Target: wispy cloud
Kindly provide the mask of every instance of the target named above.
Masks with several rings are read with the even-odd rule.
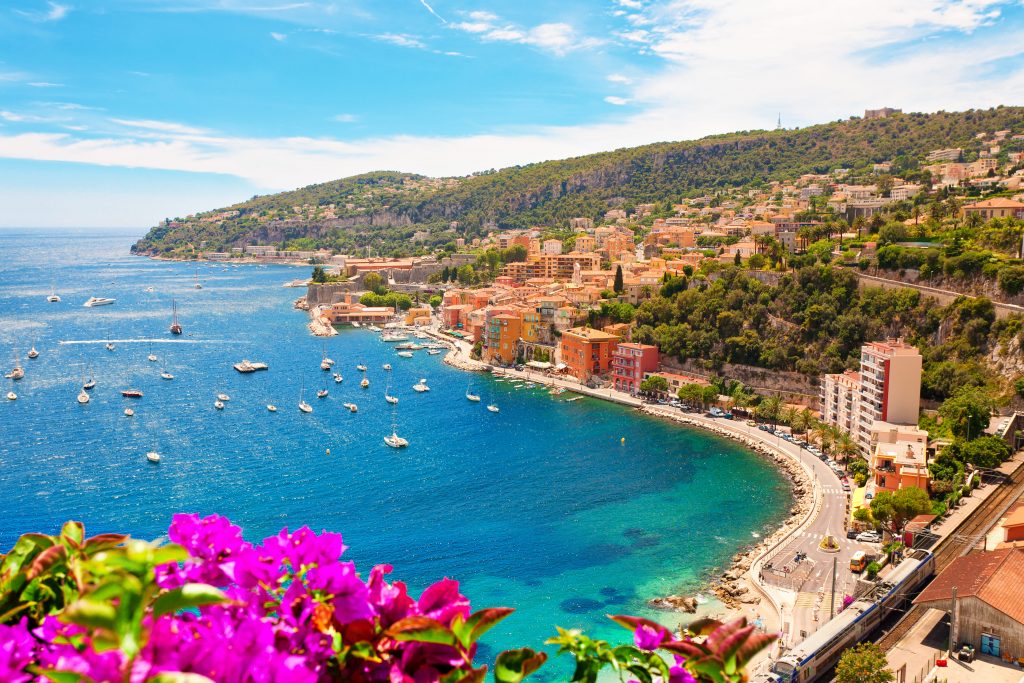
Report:
[[[282,13],[296,10],[316,8],[312,2],[302,2],[266,5],[238,3],[228,0],[218,0],[214,2],[199,1],[192,4],[182,3],[174,5],[155,6],[150,10],[155,12],[176,13],[227,12],[246,13]]]
[[[444,24],[449,23],[442,16],[438,14],[430,4],[425,0],[419,0],[420,4],[432,15]]]
[[[543,23],[532,27],[525,27],[504,21],[498,16],[490,12],[476,11],[465,14],[467,20],[449,24],[450,28],[478,36],[484,42],[506,42],[533,46],[559,56],[563,56],[575,50],[594,47],[604,42],[599,39],[583,36],[572,25],[562,22]]]
[[[131,119],[112,118],[107,119],[112,123],[132,129],[137,129],[159,133],[178,135],[202,135],[208,133],[206,130],[174,122],[170,122],[155,120],[144,120]]]
[[[275,32],[270,32],[270,37],[276,41],[281,42],[285,41],[288,37],[288,35],[283,33]]]
[[[333,121],[341,123],[352,123],[358,121],[358,116],[354,114],[348,113],[341,113],[343,114],[338,114],[332,117]]]
[[[610,82],[628,85],[634,83],[633,79],[627,76],[617,73],[613,73],[608,75],[606,79]]]
[[[37,81],[33,82],[28,82],[27,85],[37,88],[48,88],[63,87],[63,84],[41,81]]]
[[[622,106],[627,104],[631,101],[628,99],[616,96],[606,96],[603,100],[607,103],[618,106]]]
[[[47,7],[45,10],[31,11],[16,9],[14,12],[33,21],[44,22],[58,21],[66,17],[71,9],[69,5],[62,5],[55,2],[47,2]]]
[[[428,49],[428,46],[418,37],[407,34],[385,33],[372,36],[373,39],[402,47],[418,49]]]

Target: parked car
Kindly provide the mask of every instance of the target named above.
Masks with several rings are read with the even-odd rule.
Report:
[[[874,531],[867,531],[857,535],[856,539],[858,542],[871,543],[880,543],[882,539],[881,538],[880,534]]]
[[[756,422],[753,420],[747,420],[746,423],[749,426],[756,426]]]
[[[846,537],[849,539],[856,539],[860,532],[857,530],[852,528],[846,531]]]

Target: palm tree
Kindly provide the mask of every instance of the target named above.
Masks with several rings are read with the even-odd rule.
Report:
[[[848,465],[850,458],[860,453],[858,445],[848,433],[841,433],[837,442],[837,453],[843,456],[845,465]]]
[[[793,406],[785,406],[781,409],[780,416],[780,421],[790,426],[791,432],[795,432],[796,428],[795,424],[797,419],[798,412]]]

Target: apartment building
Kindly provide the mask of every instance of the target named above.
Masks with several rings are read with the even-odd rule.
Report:
[[[876,422],[871,429],[871,453],[870,470],[876,492],[882,490],[895,491],[913,486],[927,492],[930,479],[927,454],[928,433],[912,425],[898,425],[885,422]]]
[[[560,340],[559,353],[561,360],[566,366],[567,372],[577,378],[580,382],[587,383],[595,376],[606,374],[611,366],[612,354],[619,341],[619,337],[596,329],[578,327],[565,330]]]
[[[916,425],[919,417],[922,358],[917,349],[899,338],[882,342],[867,343],[862,348],[859,374],[850,372],[824,376],[821,388],[821,412],[824,421],[848,432],[865,452],[870,452],[872,426],[878,421],[901,425]]]
[[[659,354],[657,346],[634,343],[619,343],[613,352],[611,363],[613,385],[616,390],[634,394],[639,392],[641,383],[646,375],[657,370],[659,363]]]

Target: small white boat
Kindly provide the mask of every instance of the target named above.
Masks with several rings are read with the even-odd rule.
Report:
[[[356,413],[358,409],[357,405],[353,403],[344,403],[343,406],[351,412]]]
[[[24,371],[21,367],[16,365],[11,372],[5,375],[5,378],[11,379],[16,381],[22,379],[25,375]]]
[[[145,288],[144,291],[148,293],[152,293],[156,290],[155,289],[153,286],[149,286]]]
[[[312,407],[304,401],[300,401],[299,406],[298,405],[300,411],[306,413],[312,413],[313,411]]]
[[[216,400],[214,404],[215,409],[219,410],[223,410],[224,408],[224,404],[221,400]]]
[[[51,294],[47,297],[47,301],[51,303],[57,303],[61,302],[61,298],[55,292],[55,286],[51,286]]]
[[[390,394],[385,394],[385,400],[390,404],[398,404],[399,400],[397,397],[389,395]]]
[[[341,383],[343,380],[343,376],[339,373],[334,373],[333,377],[336,384],[337,383]]]
[[[400,357],[407,358],[412,358],[414,354],[410,351],[400,351],[396,354]]]
[[[367,329],[374,332],[378,332],[382,329],[374,324],[372,324],[367,327]]]
[[[6,398],[11,401],[15,401],[18,397],[16,393],[12,391],[10,391],[6,394]]]
[[[83,388],[77,396],[77,402],[80,404],[87,404],[90,400],[90,396]]]
[[[114,351],[116,347],[115,347],[114,343],[108,341],[105,345],[106,350],[112,352]]]
[[[160,374],[160,377],[164,380],[173,380],[174,376],[170,373],[169,373],[165,371]]]
[[[34,346],[33,346],[28,353],[27,356],[30,359],[34,359],[38,357],[40,353],[36,350]]]
[[[493,413],[497,413],[501,411],[500,410],[498,406],[494,404],[490,404],[487,406],[487,410]]]
[[[354,321],[353,322],[352,324],[354,328],[360,328],[361,326],[362,325],[358,322]]]
[[[367,368],[364,364],[360,364],[356,366],[356,369],[361,372],[367,372]]]
[[[574,402],[582,399],[584,397],[582,396],[576,396],[571,398],[565,399],[565,402]]]
[[[218,394],[217,393],[217,398],[219,401],[226,402],[230,400],[230,396],[226,394],[222,393]]]
[[[409,446],[409,441],[397,435],[394,431],[391,436],[385,436],[383,439],[386,445],[393,448],[401,448]]]
[[[413,390],[421,393],[426,392],[430,390],[426,383],[427,379],[421,379],[417,384],[413,386]]]
[[[369,387],[370,383],[368,379],[364,377],[360,382],[360,386],[365,389]]]
[[[390,363],[386,363],[381,367],[386,371],[391,371],[392,367]]]
[[[110,305],[115,303],[115,299],[111,298],[95,297],[90,297],[83,305],[83,307],[93,307],[106,305]]]
[[[148,361],[152,362],[156,362],[159,358],[154,354],[150,353],[147,358]]]
[[[134,410],[130,408],[126,408],[123,413],[125,417],[131,417],[135,415]]]
[[[316,392],[317,398],[322,399],[327,397],[329,393],[327,389],[321,389]]]
[[[96,385],[96,381],[91,378],[86,382],[84,383],[82,388],[87,391],[92,390]]]
[[[427,353],[429,354],[427,355],[437,355],[441,353],[441,350],[437,349],[429,349]]]
[[[198,275],[198,270],[196,269],[195,273],[195,277],[194,288],[198,290],[198,289],[202,289],[203,287],[199,280]]]
[[[321,370],[326,371],[324,372],[330,371],[331,367],[331,364],[327,362],[327,360],[326,359],[321,362],[320,366]]]
[[[267,404],[267,408],[269,412],[276,412],[277,410],[276,406],[273,404]]]
[[[399,342],[404,342],[410,338],[406,335],[398,333],[392,333],[390,334],[386,333],[381,335],[381,341],[388,343]]]
[[[243,359],[240,363],[233,364],[233,368],[240,373],[246,374],[268,369],[268,365],[266,363],[252,362],[247,359]]]
[[[465,395],[466,399],[472,402],[480,402],[481,399],[479,395],[473,394],[469,392],[468,391]]]
[[[159,463],[161,459],[160,453],[153,451],[155,452],[148,452],[146,455],[147,460],[151,463]]]

